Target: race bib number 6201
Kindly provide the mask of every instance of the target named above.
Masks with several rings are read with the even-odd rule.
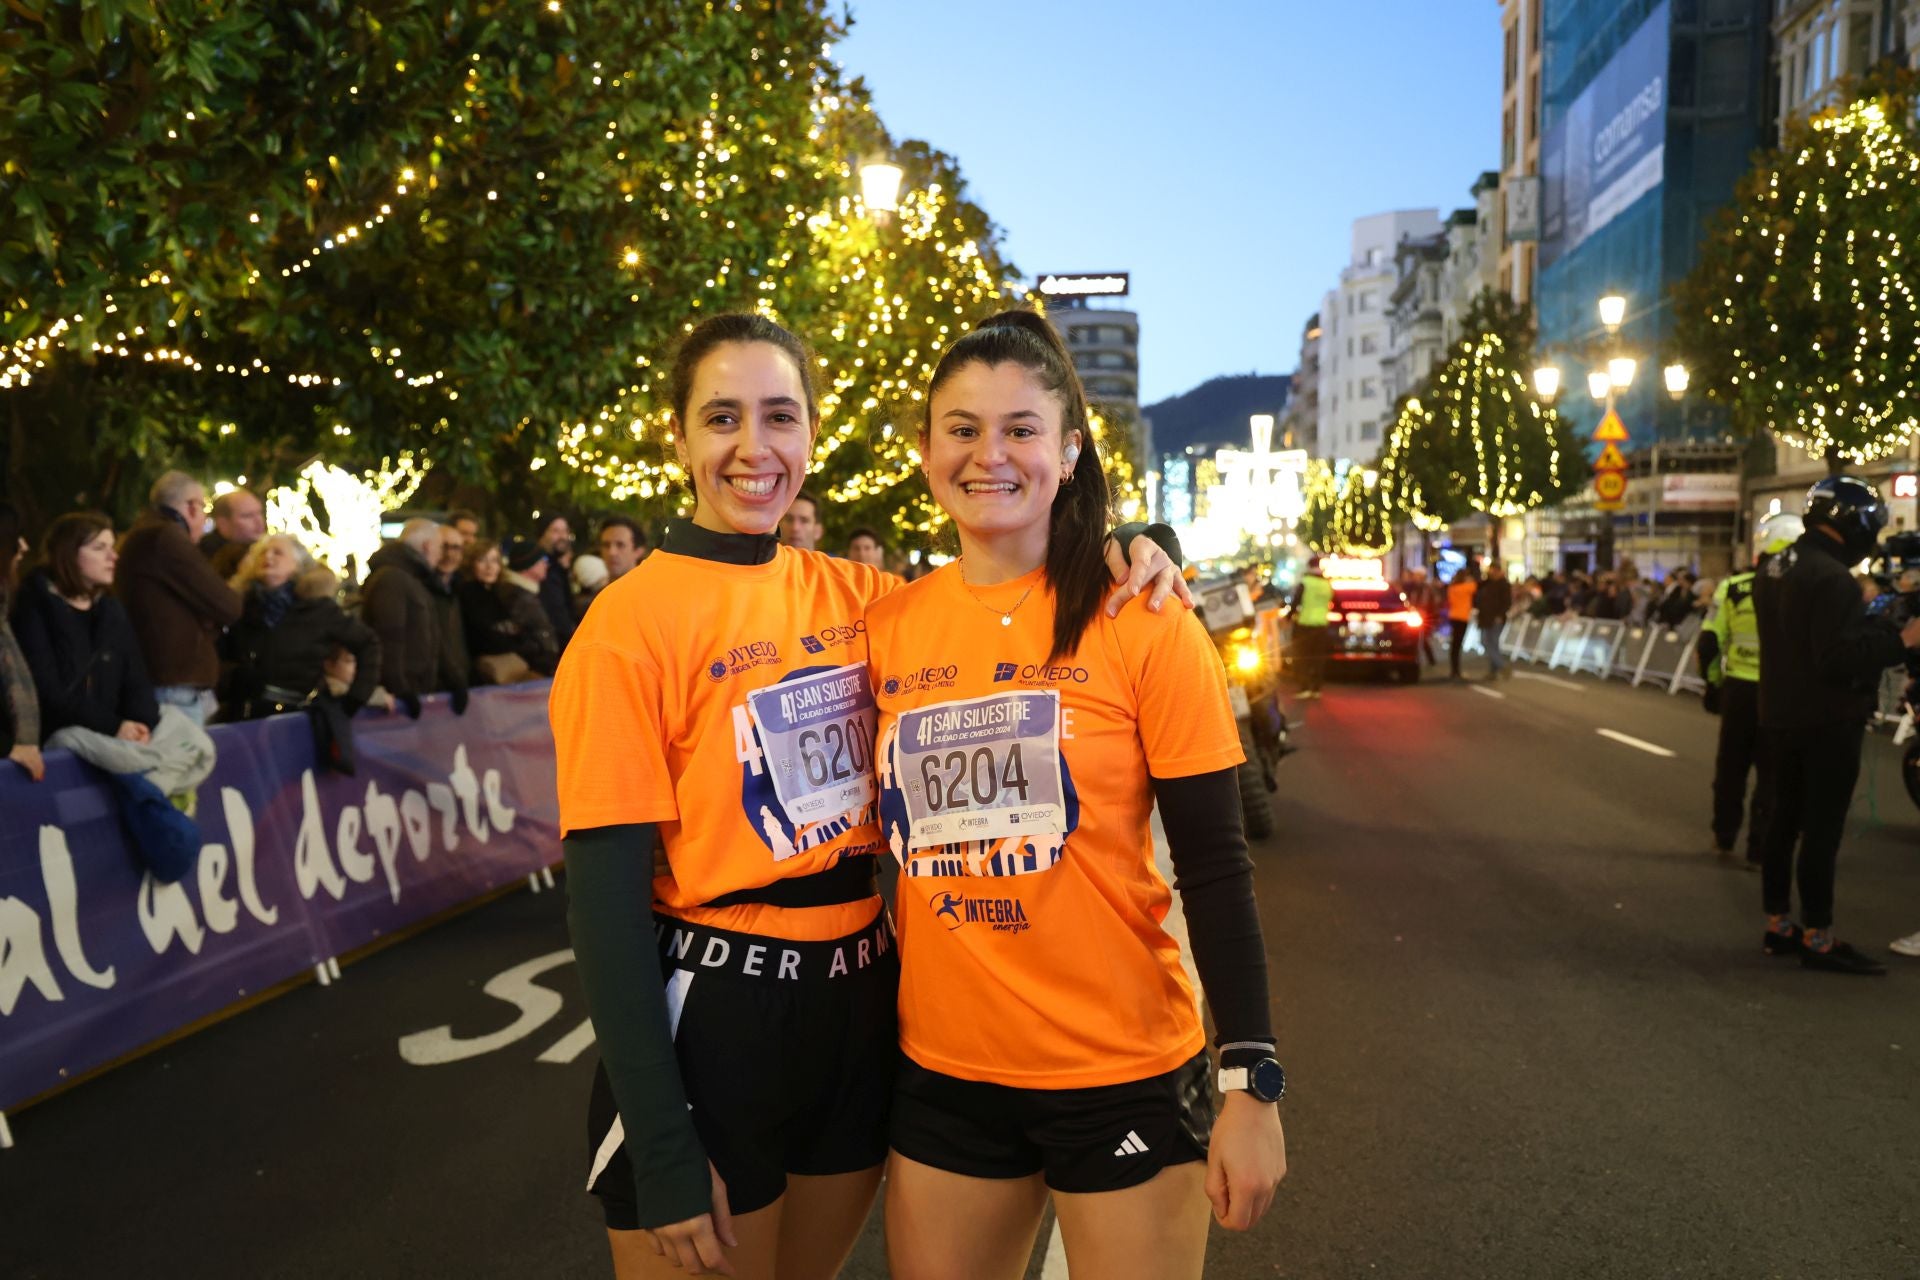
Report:
[[[1056,690],[1025,690],[907,710],[900,716],[893,748],[895,773],[909,816],[908,844],[915,850],[968,841],[1066,831],[1066,812],[1058,742],[1059,696]]]
[[[796,823],[825,819],[863,807],[874,800],[875,785],[872,761],[877,719],[866,666],[849,665],[756,690],[747,698],[770,768],[772,784],[789,818]]]

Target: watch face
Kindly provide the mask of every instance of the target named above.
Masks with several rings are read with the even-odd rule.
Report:
[[[1267,1102],[1277,1102],[1284,1096],[1286,1084],[1285,1072],[1278,1062],[1271,1059],[1265,1059],[1253,1065],[1249,1074],[1249,1089],[1254,1095]]]

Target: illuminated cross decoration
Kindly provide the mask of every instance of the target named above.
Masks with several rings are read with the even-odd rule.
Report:
[[[1217,517],[1223,516],[1263,541],[1269,539],[1279,526],[1292,527],[1305,511],[1301,481],[1308,463],[1305,450],[1272,450],[1274,415],[1256,414],[1250,417],[1252,451],[1222,449],[1216,453],[1216,465],[1222,477],[1222,492],[1214,497],[1209,510]]]

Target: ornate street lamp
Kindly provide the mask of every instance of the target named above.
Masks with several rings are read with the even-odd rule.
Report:
[[[1664,368],[1664,379],[1666,388],[1673,399],[1677,401],[1684,397],[1690,385],[1690,372],[1683,363],[1674,363]]]
[[[873,160],[861,164],[859,168],[863,202],[877,221],[885,223],[899,207],[899,195],[905,171],[899,166],[884,160]]]
[[[1556,366],[1550,364],[1541,366],[1533,371],[1533,384],[1537,395],[1543,400],[1551,402],[1557,397],[1561,384],[1561,370]]]
[[[1616,332],[1624,321],[1627,305],[1626,297],[1616,294],[1609,294],[1599,299],[1599,311],[1602,323],[1610,334]]]

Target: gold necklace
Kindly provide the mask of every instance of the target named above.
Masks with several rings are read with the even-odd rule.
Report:
[[[989,604],[980,597],[966,580],[964,569],[964,557],[960,557],[958,564],[962,586],[982,607],[1000,616],[1001,625],[1006,628],[1012,625],[1013,615],[1025,602],[1030,595],[1034,584],[1030,584],[1028,588],[1010,609],[1003,611]]]

